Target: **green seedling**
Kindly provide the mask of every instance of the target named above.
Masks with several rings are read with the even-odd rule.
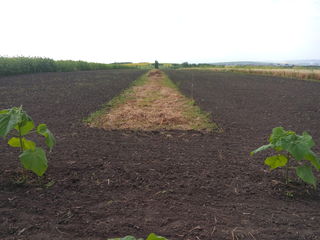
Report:
[[[153,233],[152,233],[145,239],[148,240],[168,240],[168,239],[157,235]],[[136,238],[132,236],[127,236],[122,238],[117,238],[107,239],[110,240],[145,240],[142,238]]]
[[[21,163],[25,169],[30,170],[36,174],[36,175],[41,176],[46,172],[48,165],[47,159],[45,151],[41,148],[36,146],[36,143],[30,140],[26,139],[26,136],[35,133],[45,137],[45,142],[48,147],[51,151],[55,143],[55,139],[53,135],[47,127],[46,124],[39,124],[36,128],[33,121],[29,115],[22,109],[22,106],[18,107],[14,107],[10,109],[0,110],[0,137],[6,138],[9,134],[14,136],[8,140],[8,144],[12,147],[20,148],[21,153],[19,157]]]
[[[278,168],[285,167],[285,175],[286,185],[289,181],[289,177],[288,175],[289,169],[294,169],[298,178],[309,184],[310,184],[316,188],[317,184],[316,178],[313,173],[313,168],[318,171],[320,170],[320,159],[311,149],[315,144],[311,136],[307,132],[303,132],[303,134],[299,135],[292,131],[286,131],[281,127],[277,127],[272,130],[272,133],[269,139],[269,144],[262,146],[255,150],[251,152],[251,155],[264,150],[271,148],[275,150],[278,154],[266,158],[264,163],[270,167],[270,171]]]

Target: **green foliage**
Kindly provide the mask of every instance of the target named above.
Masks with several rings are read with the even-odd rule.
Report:
[[[39,176],[43,175],[47,169],[48,165],[45,151],[41,148],[36,146],[36,143],[32,141],[25,138],[26,135],[36,132],[40,135],[45,137],[45,142],[48,147],[51,151],[55,143],[55,139],[53,135],[50,131],[45,124],[39,124],[34,132],[35,127],[34,123],[30,116],[22,109],[22,106],[18,107],[14,107],[10,109],[0,110],[0,137],[6,138],[11,132],[17,136],[12,137],[8,140],[8,144],[12,147],[20,148],[21,152],[19,156],[20,161],[24,168],[32,171]]]
[[[312,169],[312,167],[307,165],[302,165],[304,166],[300,166],[296,167],[296,172],[297,176],[307,183],[313,185],[315,188],[316,186],[316,179],[313,174]]]
[[[55,139],[53,135],[47,127],[47,125],[45,124],[39,124],[37,128],[37,133],[45,137],[45,141],[47,145],[50,149],[50,152],[55,144]]]
[[[312,169],[320,170],[320,159],[311,149],[315,144],[311,136],[307,132],[303,132],[303,134],[299,135],[292,131],[286,131],[281,127],[277,127],[272,130],[272,133],[269,139],[269,144],[262,146],[251,152],[251,155],[264,150],[271,148],[278,152],[284,152],[286,155],[279,154],[269,157],[265,159],[265,164],[269,166],[271,170],[282,167],[287,167],[287,172],[289,168],[290,159],[294,159],[297,166],[290,168],[294,168],[297,176],[303,181],[316,187],[317,182],[315,177],[313,174]],[[288,182],[288,175],[286,175],[286,182]]]
[[[286,165],[288,161],[287,157],[283,155],[274,155],[276,156],[272,156],[265,159],[265,164],[269,166],[272,170],[277,168],[280,167],[286,166]]]
[[[12,137],[8,142],[8,143],[11,147],[15,147],[22,148],[26,150],[31,149],[31,150],[35,150],[36,146],[36,144],[32,141],[28,140],[25,138],[24,137],[20,138],[16,137]]]
[[[123,68],[127,69],[134,68],[140,68],[140,65],[131,64],[111,63],[113,64],[94,63],[82,61],[62,60],[56,61],[52,59],[47,58],[33,57],[0,57],[0,76],[4,76],[22,74],[30,73],[49,72],[63,72],[80,71],[99,70],[116,69]]]
[[[56,71],[61,72],[81,71],[99,70],[118,69],[124,69],[135,68],[137,67],[133,65],[121,64],[114,63],[112,64],[94,63],[82,61],[62,60],[58,60],[60,61],[55,61],[56,67]]]
[[[167,240],[167,238],[159,236],[153,233],[152,233],[145,239],[148,240]],[[107,239],[110,240],[145,240],[142,238],[136,238],[132,236],[127,236],[122,238],[117,238]]]
[[[47,58],[40,58],[36,57],[32,58],[26,57],[11,57],[13,58],[5,57],[0,57],[0,76],[14,75],[19,74],[31,73],[46,72],[53,72],[57,71],[57,67],[55,61],[51,59]]]
[[[48,167],[47,160],[45,152],[42,148],[37,147],[34,149],[27,149],[22,152],[19,157],[21,162],[25,169],[31,170],[39,176],[41,176],[44,174]]]
[[[126,236],[122,238],[117,238],[107,239],[110,240],[144,240],[142,238],[138,238],[138,239],[132,236],[128,235],[129,236]]]

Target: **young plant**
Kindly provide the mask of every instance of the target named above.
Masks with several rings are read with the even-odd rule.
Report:
[[[0,110],[0,137],[5,137],[11,133],[15,136],[8,139],[8,144],[12,147],[16,147],[20,148],[21,153],[19,156],[20,161],[25,169],[32,171],[39,176],[43,175],[47,169],[48,165],[45,151],[41,148],[36,146],[36,143],[30,140],[26,139],[26,135],[36,132],[40,135],[45,137],[45,142],[51,151],[55,143],[55,139],[53,135],[47,127],[46,124],[39,124],[36,129],[33,121],[29,115],[22,109],[22,106],[18,107],[14,107],[10,109]]]
[[[168,239],[157,235],[153,233],[149,234],[149,235],[146,240],[168,240]],[[138,238],[138,239],[132,236],[128,236],[121,238],[117,238],[107,239],[110,240],[143,240],[143,238]]]
[[[286,131],[281,127],[277,127],[272,130],[272,133],[269,139],[269,144],[262,146],[255,150],[251,152],[251,155],[264,150],[271,148],[275,150],[278,154],[266,158],[264,163],[269,166],[271,170],[282,167],[285,167],[286,170],[285,175],[286,181],[286,185],[289,181],[288,175],[289,169],[295,169],[296,175],[302,180],[307,183],[313,185],[316,189],[317,182],[312,169],[314,168],[319,171],[320,169],[320,159],[311,149],[315,144],[311,136],[307,132],[303,132],[303,134],[299,135],[292,131]],[[292,166],[294,162],[296,166]]]

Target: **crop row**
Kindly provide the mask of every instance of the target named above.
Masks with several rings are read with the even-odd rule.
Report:
[[[151,64],[143,64],[145,65],[137,64],[130,64],[114,63],[110,64],[96,63],[82,61],[62,60],[56,61],[52,59],[48,58],[32,57],[0,57],[0,76],[4,76],[22,74],[30,73],[49,72],[68,72],[77,71],[100,70],[114,69],[125,68],[127,69],[132,68],[149,68]]]
[[[222,72],[237,72],[253,74],[269,75],[279,77],[295,78],[299,79],[312,80],[320,80],[320,69],[294,68],[290,69],[286,68],[259,68],[237,67],[228,67],[220,68],[222,67],[217,67],[215,68],[205,68],[213,71]]]

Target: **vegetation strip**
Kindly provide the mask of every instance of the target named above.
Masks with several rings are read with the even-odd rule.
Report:
[[[95,113],[89,117],[89,126],[96,127],[112,130],[117,129],[140,130],[148,131],[157,130],[187,130],[212,131],[217,128],[216,124],[211,121],[208,113],[204,113],[199,107],[195,106],[194,101],[183,96],[178,90],[174,83],[160,70],[152,70],[135,82],[134,86],[126,90],[120,95],[112,100],[101,110]]]
[[[201,68],[201,70],[210,70],[220,72],[232,72],[250,74],[268,75],[276,77],[294,78],[297,79],[304,80],[315,81],[319,82],[320,78],[320,71],[319,69],[315,69],[309,68],[311,69],[297,68],[290,69],[282,68],[267,68],[269,67],[261,68],[239,67],[225,67],[223,68]]]
[[[149,63],[112,63],[108,64],[102,63],[97,63],[81,61],[65,60],[54,60],[49,58],[33,57],[4,57],[0,56],[0,77],[5,76],[23,74],[33,73],[48,72],[63,72],[84,71],[99,70],[122,69],[149,69],[153,67],[153,64]]]

